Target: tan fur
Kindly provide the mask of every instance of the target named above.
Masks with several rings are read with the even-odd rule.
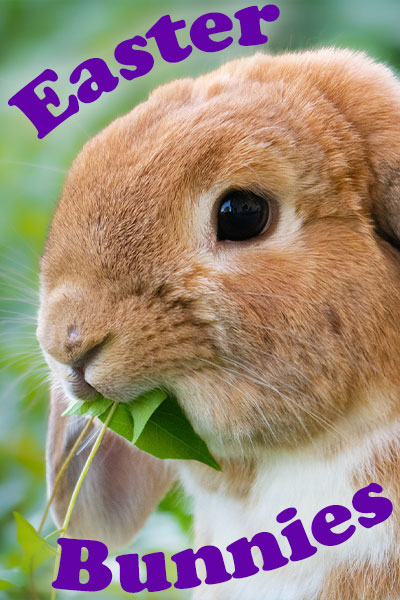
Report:
[[[57,380],[64,380],[69,365],[91,350],[85,379],[105,396],[125,402],[140,391],[161,385],[175,394],[195,427],[221,459],[235,466],[218,475],[196,466],[192,472],[201,487],[244,498],[254,479],[248,469],[266,448],[300,448],[317,439],[328,459],[374,430],[399,420],[400,358],[400,254],[388,242],[400,244],[400,85],[388,69],[362,55],[343,50],[324,50],[270,57],[261,54],[231,62],[209,75],[170,83],[155,90],[147,101],[114,122],[86,144],[72,166],[52,223],[41,268],[42,286],[38,335]],[[273,198],[275,226],[257,238],[241,243],[216,241],[216,209],[223,191],[237,187],[263,191]],[[370,586],[363,597],[371,598],[374,567],[347,571],[348,588],[339,594],[355,594],[360,577]],[[378,456],[380,484],[398,477],[398,454],[387,463]],[[382,598],[394,598],[390,572],[381,582]],[[290,232],[285,217],[291,213],[301,227]],[[392,502],[400,504],[400,487],[394,486]],[[338,594],[330,591],[320,599],[335,600]],[[337,590],[335,573],[326,589]],[[374,406],[372,390],[381,398],[379,407]],[[80,333],[71,343],[70,331]]]
[[[367,563],[361,567],[358,565],[344,565],[333,572],[329,579],[325,584],[318,600],[353,600],[359,598],[363,600],[379,600],[395,598],[399,598],[400,594],[400,567],[398,561],[394,561],[383,569],[381,566],[377,567]]]

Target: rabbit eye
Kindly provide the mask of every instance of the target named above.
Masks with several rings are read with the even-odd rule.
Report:
[[[237,190],[233,190],[224,196],[220,204],[218,212],[218,228],[217,235],[219,240],[243,241],[256,236],[263,232],[270,221],[270,202],[265,198],[249,191]]]

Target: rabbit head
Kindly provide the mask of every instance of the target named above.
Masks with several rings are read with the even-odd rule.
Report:
[[[358,53],[324,48],[319,51],[277,56],[258,55],[230,62],[206,76],[172,82],[155,90],[148,100],[115,121],[83,146],[68,175],[52,222],[41,266],[41,301],[38,336],[55,377],[68,394],[90,399],[98,393],[124,403],[142,391],[161,386],[175,395],[196,428],[216,452],[233,454],[247,442],[249,449],[268,444],[296,444],[329,428],[343,415],[371,403],[371,391],[400,384],[400,92],[400,86],[390,70]],[[378,414],[396,409],[394,405],[368,408]]]

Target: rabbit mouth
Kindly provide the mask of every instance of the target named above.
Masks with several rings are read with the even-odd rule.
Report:
[[[73,367],[70,371],[65,378],[66,382],[69,387],[69,391],[80,400],[95,400],[100,399],[101,395],[85,378],[84,370],[79,367]]]
[[[58,380],[68,397],[72,400],[78,400],[91,402],[102,398],[106,398],[114,402],[121,403],[127,403],[144,393],[149,392],[156,388],[161,388],[165,389],[165,387],[152,380],[141,379],[134,382],[130,381],[118,381],[118,378],[114,379],[110,378],[106,382],[96,378],[90,371],[90,368],[85,370],[81,368],[68,366],[66,371],[64,364],[62,368],[53,371],[57,380]]]

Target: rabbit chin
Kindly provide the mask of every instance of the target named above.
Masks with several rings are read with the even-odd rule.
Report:
[[[271,384],[271,390],[267,377],[261,386],[257,381],[253,384],[239,375],[218,368],[185,374],[181,373],[178,377],[165,380],[164,386],[175,395],[196,431],[204,440],[213,454],[219,458],[247,463],[262,457],[266,449],[289,448],[293,450],[323,436],[328,448],[331,440],[341,436],[338,414],[342,417],[344,427],[351,412],[351,406],[344,412],[335,411],[332,416],[322,401],[318,411],[313,407],[307,416],[307,407],[303,406],[293,396],[289,411],[281,396],[285,394]]]

